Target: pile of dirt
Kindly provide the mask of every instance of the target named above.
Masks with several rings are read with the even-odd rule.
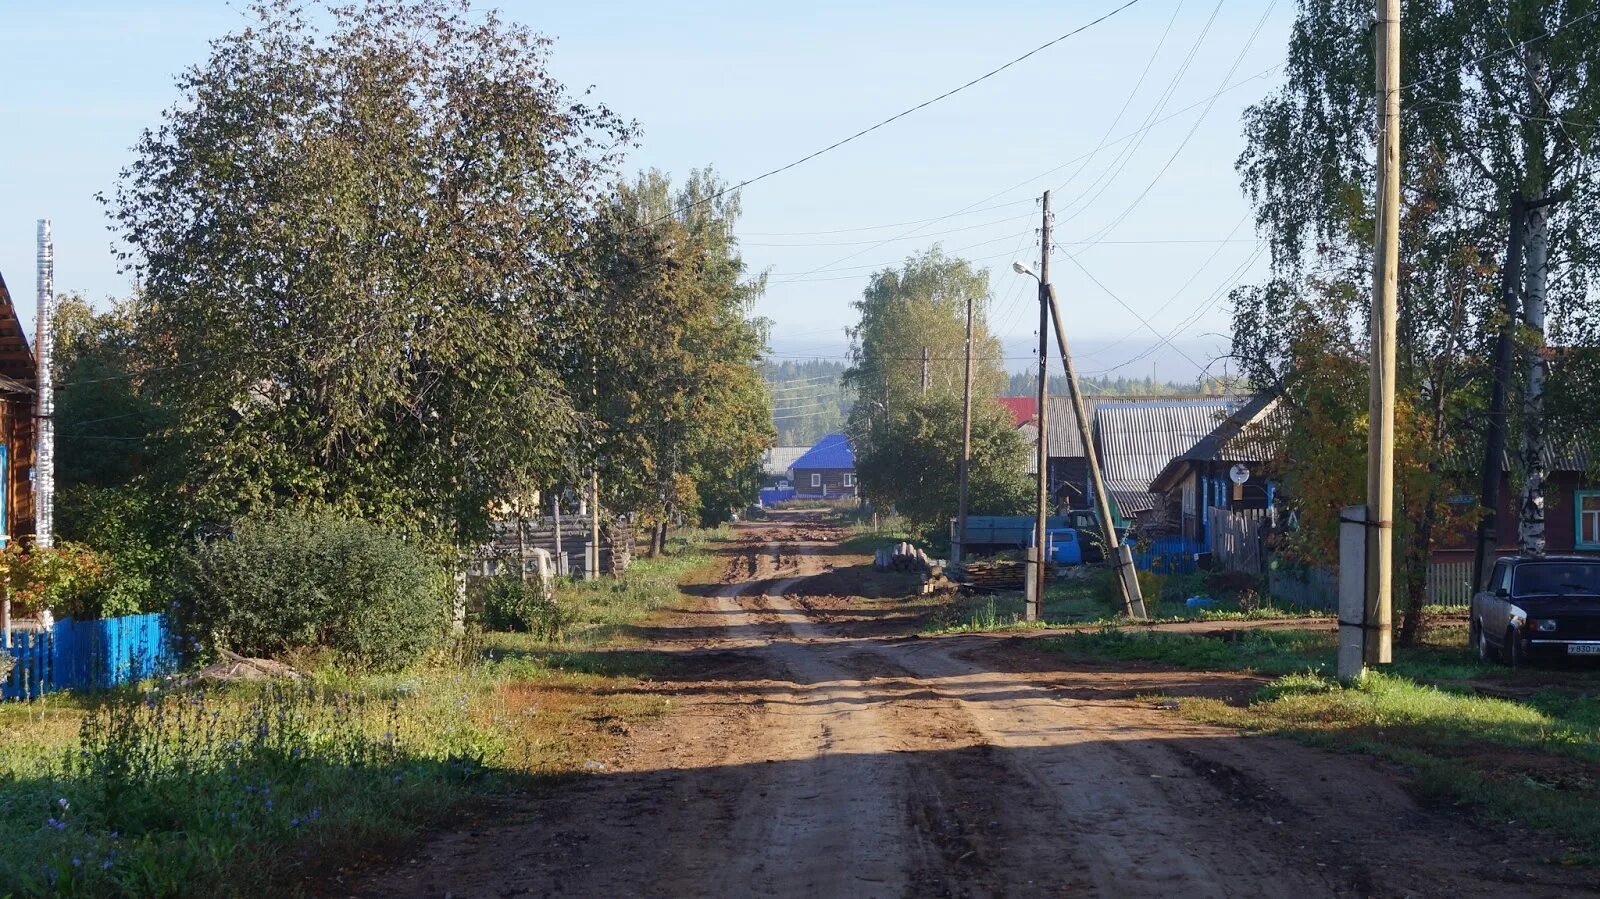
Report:
[[[219,659],[201,670],[195,678],[199,680],[228,682],[246,680],[259,680],[280,678],[297,680],[303,677],[298,671],[283,663],[268,659],[246,657],[223,650]]]

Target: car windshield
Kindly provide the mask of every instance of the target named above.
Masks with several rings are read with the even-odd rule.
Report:
[[[1600,596],[1600,559],[1594,562],[1580,561],[1554,561],[1518,565],[1515,569],[1513,584],[1513,596],[1584,594]]]

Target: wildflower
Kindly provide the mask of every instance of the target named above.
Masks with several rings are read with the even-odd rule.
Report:
[[[270,811],[273,807],[271,798],[266,798],[264,806],[266,810]]]
[[[320,819],[320,809],[315,808],[310,812],[309,820],[314,821]]]
[[[71,860],[71,865],[74,867],[81,867],[82,861],[80,857],[74,856]]]
[[[291,817],[289,823],[291,827],[298,828],[301,822],[301,819],[297,817]]]
[[[109,870],[113,867],[114,863],[113,859],[107,858],[102,862],[101,866],[103,870]]]
[[[65,798],[60,798],[58,800],[58,804],[62,809],[66,810],[69,806],[68,800]]]

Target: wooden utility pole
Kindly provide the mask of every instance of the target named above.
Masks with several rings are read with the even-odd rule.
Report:
[[[1048,289],[1048,266],[1051,253],[1051,230],[1050,191],[1045,191],[1042,200],[1041,257],[1039,275],[1039,325],[1037,409],[1037,494],[1034,556],[1035,570],[1032,595],[1028,596],[1025,606],[1026,621],[1038,621],[1042,613],[1047,572],[1048,460],[1048,344],[1050,325],[1050,309]]]
[[[1107,558],[1114,561],[1118,588],[1123,600],[1124,612],[1132,618],[1143,619],[1147,615],[1136,572],[1133,568],[1131,554],[1120,543],[1111,509],[1109,493],[1106,488],[1093,439],[1091,425],[1078,383],[1053,284],[1045,282],[1058,348],[1060,352],[1078,429],[1085,453],[1098,521],[1105,544]]]
[[[552,491],[552,506],[554,529],[554,550],[558,575],[566,574],[566,571],[562,571],[561,559],[563,550],[562,545],[561,500],[561,488],[557,488]]]
[[[968,504],[969,472],[971,455],[972,379],[973,335],[974,331],[973,298],[969,291],[966,300],[966,325],[964,357],[963,423],[962,446],[958,480],[958,521],[957,532],[959,548],[954,561],[959,563],[966,547],[968,532]]]
[[[518,498],[515,504],[515,522],[517,530],[517,539],[519,578],[525,584],[527,580],[527,556],[526,533],[522,499]]]
[[[930,386],[931,377],[930,362],[930,348],[925,346],[921,349],[920,388],[921,392],[926,393]]]
[[[1474,590],[1484,589],[1498,549],[1498,521],[1508,425],[1509,388],[1513,374],[1516,326],[1519,318],[1521,274],[1526,217],[1525,206],[1521,192],[1517,190],[1511,198],[1507,253],[1502,266],[1501,302],[1503,319],[1496,339],[1495,366],[1485,452],[1480,484],[1481,518],[1478,526],[1474,571]]]
[[[1376,56],[1379,109],[1377,153],[1378,167],[1377,190],[1378,212],[1374,260],[1373,308],[1371,314],[1371,358],[1365,563],[1366,582],[1363,629],[1363,664],[1386,664],[1392,661],[1392,600],[1394,477],[1394,439],[1400,171],[1400,0],[1377,0]],[[1362,671],[1339,671],[1341,678],[1359,677]]]

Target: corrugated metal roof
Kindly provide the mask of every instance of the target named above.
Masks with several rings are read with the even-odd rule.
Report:
[[[1102,465],[1109,480],[1138,486],[1140,490],[1147,490],[1151,482],[1171,461],[1192,449],[1196,443],[1213,432],[1226,415],[1238,404],[1238,400],[1195,400],[1191,401],[1133,402],[1101,402],[1096,407],[1096,430],[1102,455]]]
[[[853,451],[846,435],[836,433],[825,436],[791,464],[790,469],[854,469]]]
[[[1048,416],[1049,452],[1052,457],[1086,457],[1070,396],[1049,396]],[[1085,402],[1091,431],[1095,428],[1095,404]]]
[[[802,457],[810,448],[806,446],[775,446],[764,451],[762,459],[763,470],[766,475],[776,477],[782,476],[787,473],[795,461]]]
[[[1118,508],[1120,514],[1125,518],[1131,518],[1135,513],[1156,508],[1162,501],[1161,497],[1147,489],[1149,483],[1136,479],[1122,479],[1108,478],[1106,482],[1107,489]]]

